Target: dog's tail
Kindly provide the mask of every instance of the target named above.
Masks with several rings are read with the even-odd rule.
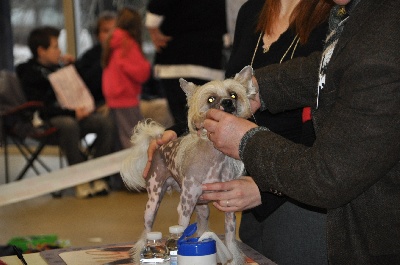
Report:
[[[131,148],[132,150],[130,155],[123,161],[120,173],[125,184],[128,189],[133,190],[133,189],[138,191],[146,187],[146,183],[143,177],[143,171],[146,165],[147,161],[147,151],[149,144],[151,140],[161,136],[165,129],[162,125],[150,119],[147,119],[138,123],[133,130],[133,134],[131,138],[132,147]]]

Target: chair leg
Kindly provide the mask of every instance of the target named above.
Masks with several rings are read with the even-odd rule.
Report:
[[[36,168],[35,167],[33,163],[35,161],[37,161],[47,172],[51,172],[51,169],[43,162],[39,156],[40,153],[47,143],[47,141],[43,141],[45,142],[40,142],[39,146],[37,147],[36,151],[32,151],[29,147],[21,143],[21,148],[24,147],[24,149],[29,153],[29,157],[28,155],[25,156],[27,161],[32,160],[32,167]],[[39,175],[40,173],[40,172],[35,170],[36,174]],[[32,158],[33,156],[34,158],[33,160]],[[21,149],[19,150],[23,151]],[[30,156],[31,158],[29,158]]]
[[[27,146],[24,144],[23,140],[16,138],[12,138],[13,141],[25,159],[27,163],[26,164],[17,177],[16,180],[21,180],[24,176],[28,170],[30,168],[31,168],[35,171],[36,175],[40,175],[39,171],[36,167],[34,163],[36,161],[48,172],[52,171],[51,170],[39,157],[39,155],[47,143],[47,141],[46,140],[39,143],[39,146],[33,151]]]
[[[20,180],[23,179],[27,171],[32,168],[36,174],[36,175],[40,175],[40,172],[35,164],[36,160],[47,172],[51,172],[51,169],[41,160],[39,156],[42,151],[47,144],[48,140],[47,138],[42,141],[40,141],[38,146],[34,149],[27,146],[23,139],[15,137],[10,137],[10,138],[26,161],[25,165],[18,175],[16,180]],[[6,141],[6,134],[3,134],[5,167],[6,183],[10,182],[9,175],[9,152],[8,145]],[[59,148],[60,169],[63,167],[63,161],[62,152],[61,148]],[[58,198],[62,196],[62,191],[52,193],[53,198]]]
[[[4,155],[5,173],[5,182],[6,184],[9,183],[9,165],[8,148],[7,137],[5,133],[5,131],[4,130],[2,136],[3,134],[4,151]]]
[[[20,173],[18,177],[25,174],[25,173],[29,168],[30,167],[34,170],[37,175],[39,175],[39,172],[35,165],[29,161],[31,156],[32,156],[32,152],[29,148],[24,146],[24,144],[19,141],[15,140],[16,141],[13,141],[21,154],[22,154],[24,158],[27,163],[22,171],[25,171],[22,173]]]
[[[59,161],[60,169],[64,167],[63,160],[63,155],[61,147],[57,147],[59,148]]]
[[[45,169],[48,173],[49,172],[52,170],[46,166],[38,157],[41,151],[42,151],[46,144],[45,142],[41,142],[35,151],[33,153],[28,147],[27,149],[28,151],[32,155],[28,158],[27,163],[19,175],[18,174],[17,180],[21,180],[24,176],[27,170],[32,167],[35,171],[38,176],[40,173],[35,167],[33,163],[35,162],[35,160],[39,162]]]

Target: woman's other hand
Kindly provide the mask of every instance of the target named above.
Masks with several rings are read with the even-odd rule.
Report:
[[[252,178],[248,176],[238,179],[226,182],[210,183],[202,185],[203,193],[200,197],[201,200],[209,201],[213,201],[213,205],[218,209],[225,212],[234,212],[241,211],[253,208],[261,204],[261,196],[258,187]]]
[[[166,130],[161,137],[151,141],[148,148],[147,152],[148,156],[148,160],[144,170],[143,173],[143,177],[146,179],[150,168],[154,153],[160,146],[169,142],[177,138],[177,135],[175,131],[171,130]]]

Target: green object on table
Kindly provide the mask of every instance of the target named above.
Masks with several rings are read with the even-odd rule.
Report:
[[[48,234],[50,235],[36,235],[21,237],[15,237],[9,240],[8,245],[13,245],[19,248],[24,252],[28,251],[29,250],[37,250],[42,248],[42,246],[58,246],[58,236],[53,234]]]

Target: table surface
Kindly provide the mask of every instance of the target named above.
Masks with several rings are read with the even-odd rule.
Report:
[[[96,249],[96,250],[108,248],[126,246],[130,246],[134,244],[130,241],[129,243],[117,244],[113,244],[104,246],[88,247],[74,247],[43,251],[39,253],[23,254],[24,258],[29,265],[66,265],[65,261],[59,255],[63,253],[74,252],[78,252],[83,250],[87,250]],[[270,260],[248,246],[242,242],[238,242],[240,247],[246,255],[255,261],[260,265],[277,265]],[[0,261],[2,261],[9,265],[20,265],[24,264],[19,260],[17,256],[6,256],[4,257],[0,257]],[[85,262],[87,265],[91,265],[89,264]]]
[[[33,253],[29,254],[24,254],[23,256],[27,263],[27,264],[32,265],[48,265],[45,260],[41,257],[40,253]],[[0,261],[2,261],[9,265],[23,265],[23,263],[19,260],[17,256],[3,256],[5,257],[0,257]]]

